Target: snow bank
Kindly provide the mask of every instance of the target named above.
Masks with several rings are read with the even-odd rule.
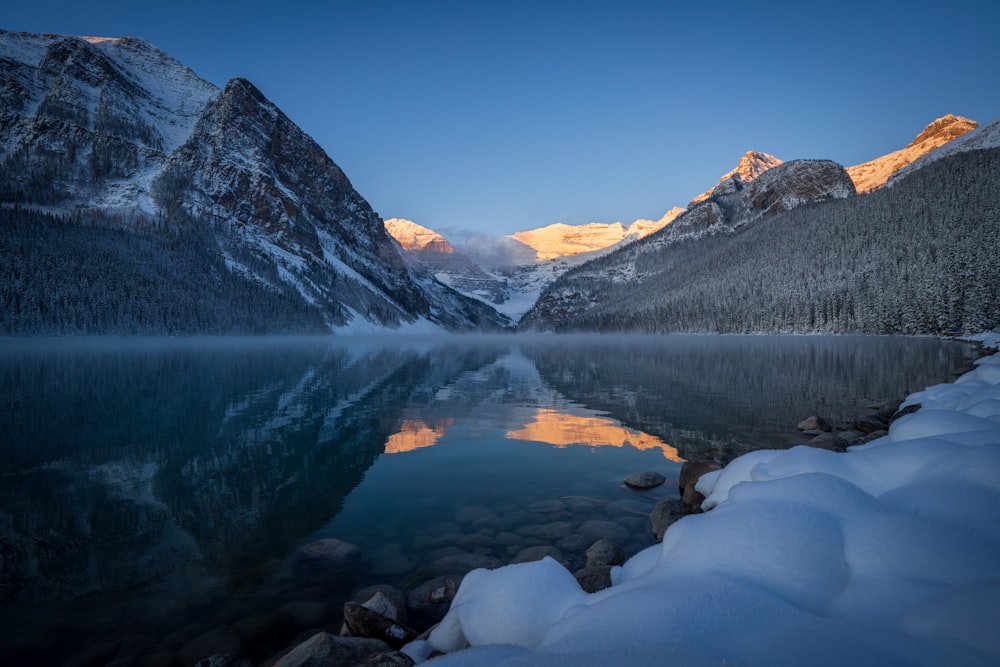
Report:
[[[686,517],[669,528],[663,542],[638,554],[613,572],[613,587],[594,594],[583,593],[570,574],[552,560],[473,572],[464,580],[448,615],[425,641],[411,643],[405,650],[420,661],[434,649],[450,652],[429,662],[436,667],[483,665],[714,665],[733,662],[764,665],[935,664],[1000,665],[1000,635],[994,628],[1000,611],[1000,356],[994,354],[953,384],[933,386],[908,398],[924,408],[893,423],[888,436],[841,454],[806,447],[749,453],[698,483],[710,512]]]

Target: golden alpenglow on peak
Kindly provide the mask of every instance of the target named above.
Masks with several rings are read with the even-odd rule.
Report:
[[[637,219],[627,226],[620,222],[608,223],[593,222],[580,225],[557,223],[543,227],[514,233],[510,237],[536,250],[538,262],[605,249],[633,236],[637,239],[642,238],[660,229],[684,212],[684,208],[674,207],[658,220]]]
[[[433,446],[446,432],[449,427],[454,424],[454,420],[449,418],[440,421],[433,426],[418,420],[407,420],[402,423],[398,432],[388,438],[385,445],[384,452],[388,454],[394,454],[412,451],[421,448]]]
[[[409,220],[398,218],[392,218],[384,221],[386,229],[400,244],[405,250],[434,252],[450,254],[454,253],[454,249],[443,236],[427,228],[421,226]]]
[[[846,171],[853,181],[859,193],[871,191],[885,184],[894,173],[930,152],[977,128],[978,122],[962,117],[949,114],[931,122],[906,147],[858,165],[847,167]]]
[[[507,439],[542,442],[562,448],[572,445],[582,445],[594,447],[621,447],[630,446],[640,450],[659,449],[668,460],[679,462],[684,462],[677,449],[653,435],[625,427],[611,419],[562,413],[550,408],[539,408],[536,413],[533,421],[525,425],[522,429],[506,432]]]
[[[719,184],[734,176],[738,176],[746,183],[750,183],[767,170],[783,164],[783,160],[766,153],[758,151],[747,151],[740,159],[736,167],[719,178]],[[716,191],[714,187],[692,199],[691,204],[699,203],[709,198]]]

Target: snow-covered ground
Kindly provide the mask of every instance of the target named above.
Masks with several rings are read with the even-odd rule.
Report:
[[[432,660],[435,667],[482,665],[526,666],[651,665],[1000,665],[1000,442],[1000,354],[994,354],[952,384],[936,385],[908,397],[906,404],[919,403],[923,408],[894,422],[887,436],[842,454],[807,447],[749,453],[700,481],[708,513],[686,517],[669,528],[662,543],[639,553],[613,572],[613,587],[591,595],[582,591],[568,571],[551,559],[470,573],[463,582],[448,614],[427,640],[408,644],[405,652],[423,660],[433,648],[449,654]]]

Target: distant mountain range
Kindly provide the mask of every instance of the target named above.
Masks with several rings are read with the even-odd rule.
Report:
[[[556,224],[515,233],[502,238],[477,238],[466,257],[462,247],[454,248],[443,236],[409,221],[398,221],[388,228],[409,255],[424,263],[439,279],[472,296],[489,300],[494,306],[517,320],[559,276],[588,262],[669,227],[643,247],[647,248],[721,232],[731,233],[760,216],[774,214],[826,198],[843,198],[882,187],[896,174],[905,173],[913,162],[942,153],[945,145],[979,127],[975,121],[949,114],[930,123],[904,148],[859,165],[842,169],[830,161],[797,161],[794,167],[779,170],[785,161],[767,153],[748,150],[733,169],[720,177],[717,185],[692,199],[687,208],[674,207],[658,221],[638,220],[627,226],[621,223]],[[463,257],[461,262],[417,251],[426,247],[429,239]],[[526,324],[537,326],[546,311],[565,306],[542,303],[534,311]],[[741,196],[759,198],[742,202],[736,212],[734,196],[767,173],[769,177]],[[498,248],[493,254],[482,250],[491,246]],[[768,197],[767,210],[760,208]]]
[[[703,200],[656,234],[565,273],[547,287],[521,321],[521,328],[562,331],[645,332],[946,334],[980,331],[1000,326],[1000,121],[996,120],[934,150],[887,175],[888,167],[878,174],[886,184],[859,195],[849,172],[831,161],[795,160],[766,170],[748,183],[737,174],[722,182]],[[874,171],[864,170],[867,186]]]
[[[502,237],[452,240],[405,219],[382,221],[330,157],[248,81],[235,78],[220,90],[144,40],[0,32],[0,334],[133,334],[495,330],[513,327],[565,330],[683,331],[843,331],[933,333],[970,330],[997,325],[997,175],[992,171],[1000,135],[996,122],[983,125],[950,114],[931,123],[907,147],[846,170],[829,160],[783,160],[750,150],[714,187],[658,219],[571,226],[559,223]]]

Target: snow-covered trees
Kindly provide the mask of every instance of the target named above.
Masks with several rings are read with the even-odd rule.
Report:
[[[967,152],[934,162],[892,186],[843,200],[806,205],[772,218],[764,218],[736,232],[665,244],[660,233],[568,273],[550,287],[523,321],[524,326],[574,330],[668,332],[848,332],[882,334],[950,333],[988,329],[1000,324],[1000,149]]]

